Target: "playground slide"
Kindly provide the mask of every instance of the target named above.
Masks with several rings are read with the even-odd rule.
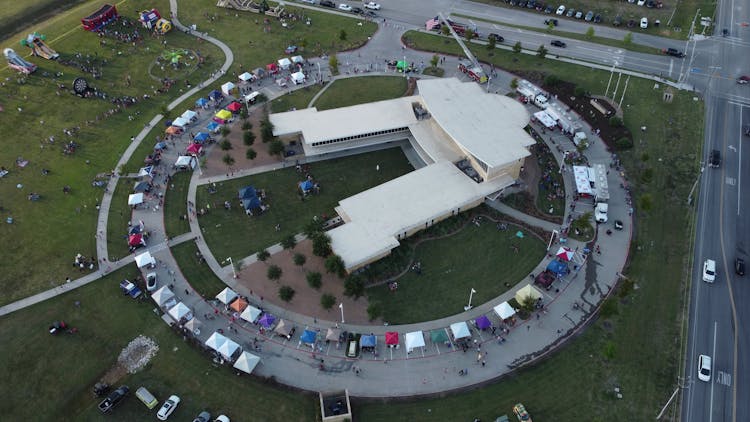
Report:
[[[35,55],[51,60],[58,59],[59,55],[56,51],[50,48],[44,41],[39,38],[33,39],[32,49]]]
[[[7,60],[9,67],[22,73],[26,74],[30,74],[34,72],[38,67],[34,64],[29,62],[20,57],[13,49],[7,48],[4,51],[4,55]]]

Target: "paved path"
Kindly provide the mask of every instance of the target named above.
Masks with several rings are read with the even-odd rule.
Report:
[[[214,330],[222,330],[244,348],[263,358],[255,373],[262,376],[274,376],[277,381],[309,390],[326,390],[348,388],[352,395],[373,397],[419,395],[461,388],[497,377],[547,351],[581,326],[614,284],[626,261],[632,223],[628,215],[625,192],[617,186],[621,177],[614,173],[610,177],[610,218],[626,221],[626,232],[597,238],[602,254],[592,254],[571,274],[555,284],[552,295],[545,293],[545,312],[511,327],[502,344],[492,334],[471,328],[470,351],[463,352],[453,342],[434,344],[429,339],[429,330],[444,330],[452,323],[471,320],[486,314],[496,326],[503,326],[491,310],[493,306],[512,297],[516,288],[468,311],[434,321],[398,326],[366,326],[342,325],[346,331],[377,334],[379,341],[374,353],[365,353],[357,359],[348,359],[335,343],[317,342],[314,349],[299,343],[299,336],[304,328],[319,330],[323,337],[328,328],[337,325],[332,321],[319,321],[251,298],[251,302],[296,326],[298,331],[291,340],[258,331],[259,326],[239,320],[235,322],[219,303],[199,297],[179,270],[168,246],[194,239],[210,266],[228,285],[247,297],[251,294],[235,284],[229,267],[222,267],[203,241],[197,221],[191,221],[191,232],[166,242],[159,192],[146,203],[133,211],[132,222],[142,220],[151,233],[148,249],[157,260],[156,273],[160,284],[171,284],[179,299],[187,305],[204,325],[197,337],[204,341]],[[339,54],[342,72],[378,67],[387,58],[403,56],[419,65],[428,62],[432,54],[407,50],[397,53],[403,28],[382,26],[367,46],[356,51]],[[127,257],[115,263],[104,262],[105,268],[69,284],[0,308],[0,314],[5,314],[88,283],[132,261]],[[104,234],[96,243],[99,258],[107,258],[106,232],[108,212],[119,175],[115,175],[110,182],[101,205],[98,231]],[[425,347],[407,353],[403,346],[403,334],[413,331],[426,332]],[[500,204],[490,204],[524,222],[550,230],[558,226],[519,213]],[[594,142],[586,152],[591,162],[608,163],[612,158],[600,142]],[[488,90],[506,92],[513,75],[499,71]],[[164,153],[163,163],[170,163],[187,145],[190,139],[180,139]],[[127,162],[151,127],[145,127],[126,151],[118,165]],[[400,332],[401,348],[385,348],[383,339],[386,331]],[[204,182],[198,173],[193,173],[187,200],[194,203],[197,187]],[[231,51],[217,39],[205,38],[220,46],[227,56],[221,71],[226,72],[233,61]],[[281,164],[235,172],[234,178],[261,171],[272,171],[286,164]],[[459,60],[453,57],[445,57],[446,76],[453,76]],[[287,92],[272,85],[263,88],[270,99]],[[172,110],[201,88],[196,87],[170,104]],[[156,182],[166,186],[165,178],[169,170],[162,164]],[[542,271],[549,259],[544,259],[532,273]],[[208,86],[221,78],[218,74],[200,86]],[[458,370],[469,368],[468,375],[459,377]],[[327,68],[325,60],[313,58],[313,64],[320,60],[322,69]],[[474,345],[481,347],[482,358],[478,359]],[[571,173],[564,173],[567,188],[570,184]],[[157,115],[149,125],[156,125],[163,116]],[[172,11],[177,12],[176,0],[170,0]],[[185,29],[177,19],[172,19],[178,29]],[[571,241],[571,245],[582,250],[583,245]],[[200,118],[203,122],[211,116],[203,114]],[[527,284],[527,279],[519,282],[518,287]],[[574,149],[571,143],[561,149]],[[354,367],[360,368],[360,375],[353,371]],[[322,359],[325,371],[319,370]]]

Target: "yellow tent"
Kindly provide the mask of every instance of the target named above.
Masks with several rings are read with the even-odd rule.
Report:
[[[517,291],[515,297],[516,301],[520,304],[522,304],[525,302],[526,298],[530,297],[535,301],[543,297],[541,292],[540,292],[530,284],[528,284]]]
[[[232,113],[230,111],[226,110],[222,110],[218,112],[217,112],[215,116],[216,117],[223,120],[227,120],[231,118],[232,117]]]

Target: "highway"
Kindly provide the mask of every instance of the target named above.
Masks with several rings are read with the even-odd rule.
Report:
[[[745,210],[750,209],[750,166],[742,166],[743,154],[750,154],[750,137],[743,135],[742,126],[750,124],[750,85],[738,85],[735,80],[741,75],[750,75],[750,0],[725,0],[720,3],[714,20],[719,34],[724,27],[729,31],[726,37],[693,36],[690,41],[677,41],[640,33],[637,28],[632,29],[634,43],[655,47],[653,51],[671,47],[688,53],[685,59],[639,53],[583,41],[567,39],[551,33],[531,31],[502,25],[503,22],[544,29],[545,14],[514,8],[498,8],[462,0],[436,0],[429,2],[383,0],[381,16],[409,27],[423,27],[426,20],[442,12],[456,21],[475,26],[483,35],[492,32],[502,35],[509,47],[519,40],[525,48],[535,49],[541,44],[548,46],[551,55],[558,54],[595,63],[618,67],[673,79],[692,87],[704,97],[706,111],[702,168],[696,206],[696,228],[691,281],[687,346],[685,358],[685,376],[681,380],[681,421],[688,422],[750,421],[750,330],[750,307],[744,305],[750,301],[750,281],[734,274],[735,257],[742,256],[750,265],[750,220]],[[711,382],[697,380],[699,354],[711,355],[713,362]],[[712,285],[702,281],[702,264],[707,257],[717,261],[717,280]],[[628,30],[605,25],[594,25],[597,36],[622,40]],[[591,23],[560,18],[559,31],[585,33]],[[705,161],[712,148],[721,151],[722,163],[719,168],[707,168]],[[552,39],[560,39],[568,45],[565,49],[549,46]],[[475,20],[465,16],[481,17]]]

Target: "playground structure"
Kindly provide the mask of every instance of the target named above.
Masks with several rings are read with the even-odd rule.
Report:
[[[250,0],[218,0],[216,5],[219,7],[244,11],[249,11],[255,13],[259,13],[274,17],[279,17],[284,13],[284,8],[281,3],[272,8],[263,5]]]
[[[36,65],[25,60],[18,55],[13,49],[9,48],[5,48],[3,52],[6,59],[9,67],[19,72],[27,75],[33,73],[37,69]]]
[[[163,18],[160,14],[157,9],[153,9],[149,10],[145,10],[139,13],[139,22],[146,28],[154,31],[162,35],[168,33],[172,28],[172,23],[168,20]]]
[[[45,36],[40,34],[36,33],[29,34],[25,39],[21,40],[21,45],[31,48],[32,55],[41,57],[49,60],[53,60],[59,58],[59,54],[51,48],[44,42]]]
[[[97,11],[81,20],[83,29],[89,31],[99,31],[101,28],[115,20],[119,17],[116,7],[112,5],[105,4],[99,9]]]

